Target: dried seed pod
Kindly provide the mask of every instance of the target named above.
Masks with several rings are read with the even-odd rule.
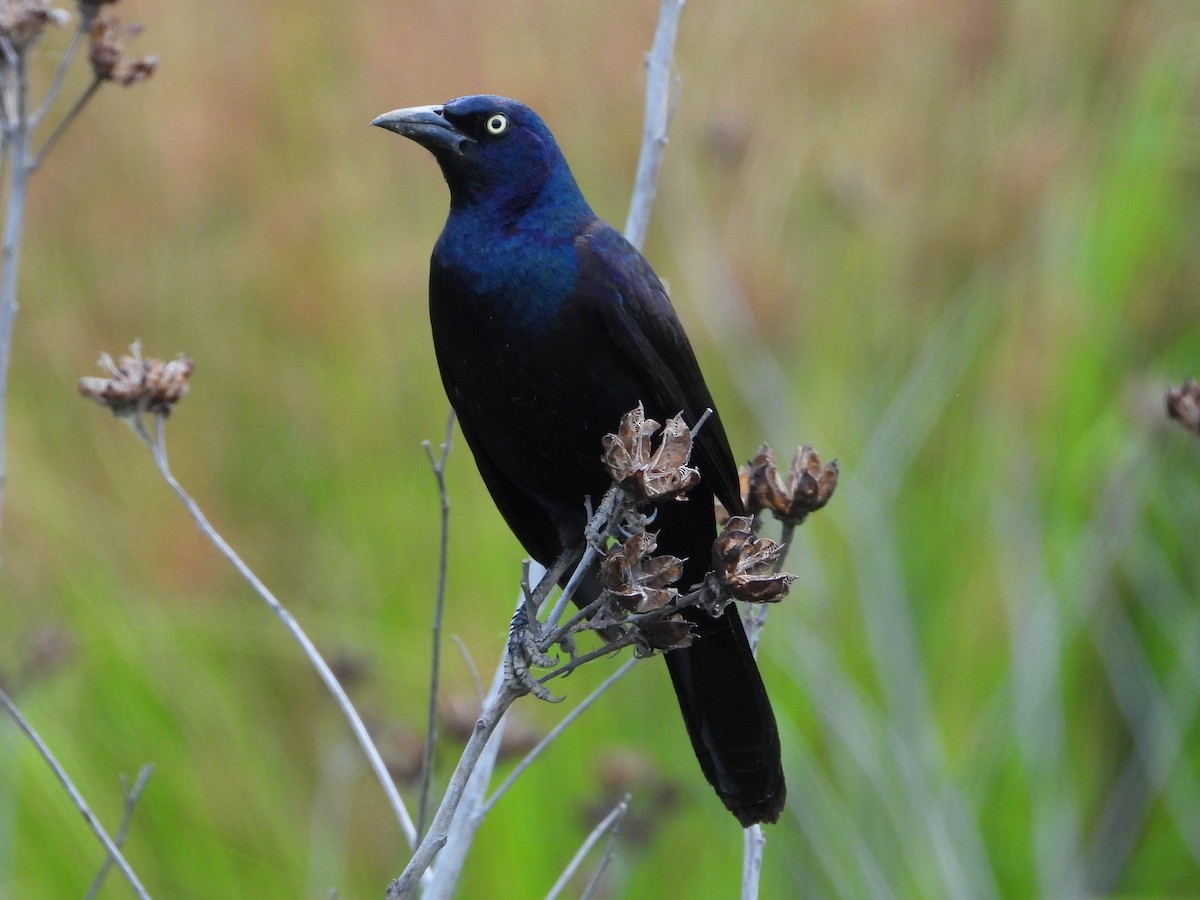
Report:
[[[728,521],[713,546],[713,572],[723,595],[754,603],[777,602],[786,596],[796,576],[791,574],[773,572],[773,566],[785,547],[772,540],[755,536],[749,517],[735,516]]]
[[[643,613],[658,610],[670,604],[679,593],[670,585],[682,576],[682,560],[672,556],[651,556],[657,545],[655,536],[642,530],[625,541],[610,548],[600,566],[600,581],[612,602],[627,613]]]
[[[741,470],[743,493],[747,508],[752,513],[769,509],[779,520],[795,524],[802,523],[807,516],[826,505],[836,488],[838,473],[836,459],[823,466],[816,451],[808,444],[798,448],[785,477],[780,477],[773,449],[764,444],[750,463]]]
[[[604,451],[602,459],[614,482],[643,501],[653,503],[684,499],[686,492],[698,483],[700,475],[696,468],[688,466],[692,444],[692,433],[680,414],[667,421],[657,448],[652,452],[651,437],[661,429],[659,423],[645,417],[644,406],[640,404],[624,416],[616,434],[607,434],[602,440]]]

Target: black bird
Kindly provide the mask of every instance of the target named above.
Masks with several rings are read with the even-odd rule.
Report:
[[[662,284],[640,252],[591,211],[549,129],[533,111],[512,99],[478,94],[439,105],[401,109],[379,116],[371,123],[415,141],[435,155],[450,189],[450,213],[432,254],[429,287],[433,341],[443,383],[483,479],[503,517],[531,557],[548,567],[564,549],[583,544],[586,497],[598,502],[610,483],[600,462],[601,440],[641,400],[648,416],[663,421],[681,410],[690,424],[714,404],[691,347]],[[666,653],[666,661],[697,760],[722,801],[744,827],[778,819],[786,795],[774,715],[736,609],[731,604],[720,617],[688,609],[696,639],[690,647]],[[709,568],[715,532],[713,494],[734,514],[742,511],[736,468],[720,418],[713,415],[697,437],[693,458],[703,480],[687,501],[660,506],[657,517],[659,551],[686,558],[682,587],[700,582]]]

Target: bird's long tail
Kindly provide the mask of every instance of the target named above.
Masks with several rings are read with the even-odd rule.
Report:
[[[689,611],[696,637],[692,646],[666,653],[666,661],[693,748],[703,772],[723,803],[744,827],[776,821],[784,805],[786,791],[781,762],[779,738],[773,712],[735,605],[730,604],[721,617],[713,618],[700,611]]]

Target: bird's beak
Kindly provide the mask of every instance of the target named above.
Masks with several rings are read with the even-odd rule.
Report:
[[[396,133],[412,140],[434,153],[447,152],[460,156],[463,144],[474,141],[456,128],[444,115],[442,106],[424,106],[398,109],[383,114],[374,119],[370,124]]]

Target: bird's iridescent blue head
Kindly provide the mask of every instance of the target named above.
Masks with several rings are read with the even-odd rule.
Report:
[[[494,95],[473,95],[456,99],[441,105],[399,109],[381,115],[371,123],[411,139],[432,152],[441,167],[451,192],[452,208],[481,203],[504,206],[515,213],[532,205],[539,195],[556,197],[556,205],[578,203],[584,211],[587,207],[555,139],[541,118],[526,106],[514,100]]]

